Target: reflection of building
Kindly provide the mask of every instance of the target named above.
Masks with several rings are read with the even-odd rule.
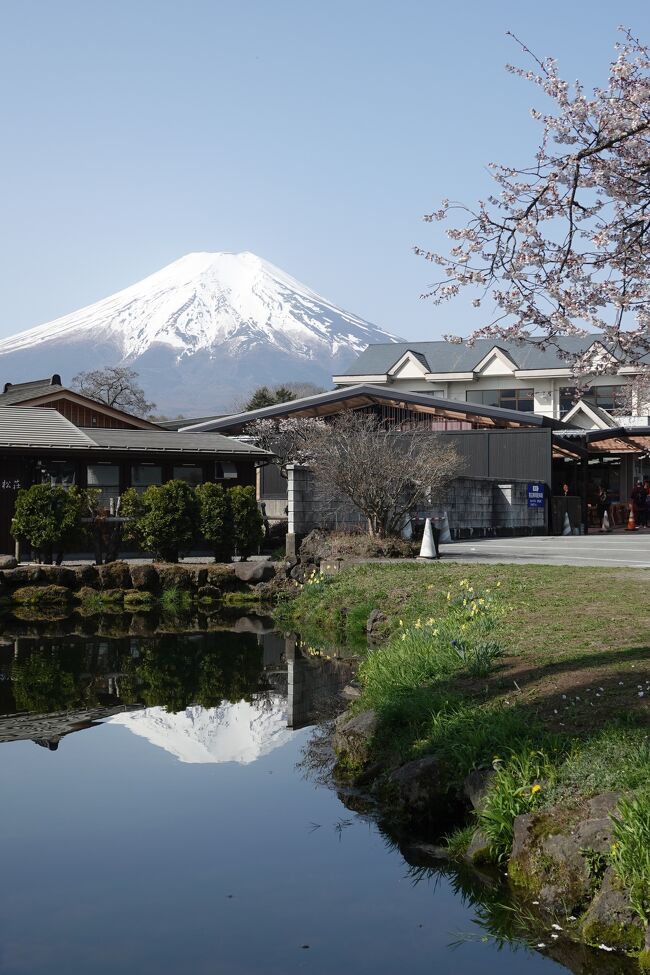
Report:
[[[311,657],[307,656],[301,648],[299,637],[291,636],[286,638],[287,684],[288,720],[289,727],[297,729],[331,716],[333,712],[340,710],[340,692],[353,676],[354,670],[354,663],[351,659]]]
[[[112,707],[100,707],[86,708],[74,711],[55,712],[47,714],[25,713],[0,716],[0,743],[14,742],[32,739],[34,743],[53,751],[57,750],[60,740],[69,734],[94,727],[104,720],[117,714],[138,709],[139,705],[129,707],[124,705],[116,705]]]
[[[53,751],[67,734],[93,727],[108,718],[186,763],[238,762],[246,765],[290,740],[293,729],[314,723],[340,706],[339,692],[352,676],[353,664],[350,660],[311,657],[302,650],[297,636],[277,633],[261,616],[237,620],[237,630],[134,638],[101,639],[4,637],[0,649],[0,713],[0,743],[30,740]],[[151,687],[146,685],[148,708],[143,705],[138,688],[138,661],[155,647],[165,689],[169,690],[169,665],[175,673],[182,662],[193,660],[186,675],[189,680],[207,664],[208,672],[221,683],[212,707],[196,704],[191,682],[174,690],[171,700],[179,701],[173,710],[160,706],[161,697],[152,697]],[[131,692],[124,698],[141,702],[124,706],[119,690]],[[100,701],[97,706],[80,706],[82,700]],[[148,675],[152,676],[152,656],[147,656]]]

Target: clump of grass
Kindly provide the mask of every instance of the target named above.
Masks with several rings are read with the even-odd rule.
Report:
[[[192,598],[189,592],[176,586],[172,586],[163,590],[160,597],[160,604],[164,612],[172,614],[186,613],[192,608]]]
[[[623,886],[629,891],[630,901],[635,911],[645,925],[650,921],[650,791],[647,787],[631,797],[623,797],[619,803],[619,818],[614,819],[614,843],[611,849],[610,858],[616,873]]]
[[[472,841],[475,830],[474,825],[470,824],[459,828],[444,837],[447,854],[451,860],[461,860],[467,852]]]
[[[532,748],[534,744],[539,741],[540,731],[536,723],[530,719],[530,715],[499,701],[480,705],[475,702],[464,700],[449,700],[446,706],[439,706],[430,713],[429,720],[424,730],[424,739],[427,751],[432,751],[443,757],[451,788],[458,789],[466,775],[474,769],[488,767],[494,763],[496,755],[509,753],[515,747],[523,750]]]
[[[497,643],[493,641],[471,643],[452,641],[452,644],[468,675],[474,678],[486,677],[492,672],[495,661],[504,655],[503,648]]]
[[[495,661],[502,653],[501,646],[486,639],[494,626],[499,611],[491,591],[476,592],[467,579],[462,579],[456,592],[448,591],[446,610],[438,617],[417,618],[409,627],[399,620],[400,630],[387,645],[370,654],[360,669],[360,677],[365,689],[364,704],[380,710],[394,704],[395,698],[424,687],[432,687],[453,675],[463,673],[473,676],[486,676],[493,667]]]
[[[496,775],[478,815],[479,824],[488,841],[491,856],[497,863],[507,860],[512,848],[514,820],[517,816],[529,812],[540,804],[541,794],[547,783],[553,779],[554,771],[553,762],[545,752],[524,747],[512,751],[506,761],[495,757],[494,764]]]

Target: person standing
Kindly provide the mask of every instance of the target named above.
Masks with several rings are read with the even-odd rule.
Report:
[[[639,479],[633,488],[631,496],[635,520],[638,527],[647,527],[647,513],[646,504],[648,493]]]
[[[612,531],[608,512],[609,506],[609,501],[607,491],[604,486],[601,486],[598,493],[597,508],[598,518],[600,527],[599,532]],[[607,527],[605,527],[604,520],[607,513]]]

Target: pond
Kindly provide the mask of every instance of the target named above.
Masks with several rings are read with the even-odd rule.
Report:
[[[0,638],[0,770],[2,785],[2,888],[0,892],[0,970],[4,975],[214,973],[245,975],[364,973],[557,972],[568,970],[541,952],[500,940],[498,897],[473,880],[409,864],[391,838],[351,801],[304,772],[304,751],[319,721],[351,677],[352,663],[339,655],[312,656],[297,637],[275,633],[269,620],[239,619],[231,630],[111,636],[62,631],[48,637],[47,626],[7,626]],[[583,955],[567,962],[574,971],[586,970]]]

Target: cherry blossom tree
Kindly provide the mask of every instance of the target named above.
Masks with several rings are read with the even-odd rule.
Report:
[[[606,86],[587,94],[579,82],[571,84],[561,78],[554,58],[539,59],[512,34],[531,64],[530,70],[508,65],[508,71],[532,83],[552,103],[547,111],[531,109],[542,130],[539,146],[528,167],[491,163],[490,170],[496,186],[495,193],[472,207],[444,200],[438,210],[425,216],[425,221],[448,221],[449,253],[441,254],[416,246],[415,251],[440,268],[442,273],[425,294],[437,304],[469,290],[475,307],[488,308],[488,323],[468,337],[470,342],[480,337],[530,342],[546,347],[560,346],[559,337],[603,333],[605,345],[615,353],[618,363],[608,355],[573,357],[559,349],[577,373],[609,373],[624,365],[637,365],[650,350],[650,49],[623,27]],[[445,336],[452,341],[463,341],[456,336]]]

